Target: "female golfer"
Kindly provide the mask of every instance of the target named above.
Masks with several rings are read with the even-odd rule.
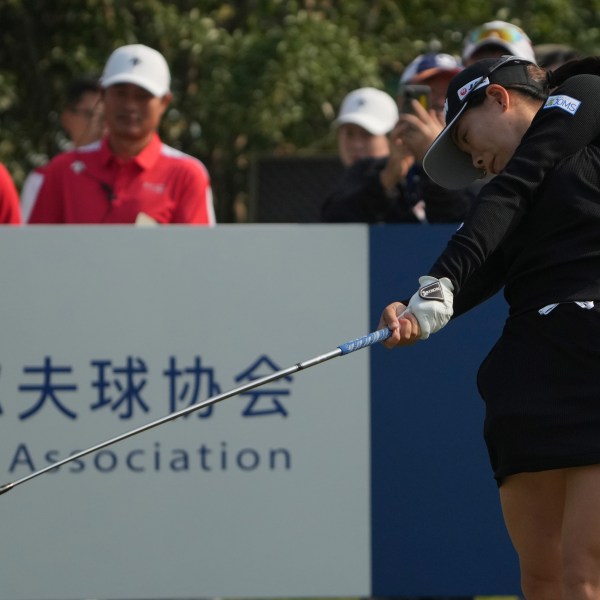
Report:
[[[424,169],[433,180],[449,189],[465,186],[478,176],[494,176],[482,189],[466,219],[428,273],[419,279],[420,287],[408,302],[393,302],[383,310],[380,326],[393,330],[385,345],[390,348],[427,338],[451,319],[485,300],[503,287],[510,310],[502,335],[481,366],[478,375],[478,387],[486,405],[484,433],[494,474],[498,484],[505,523],[519,557],[523,592],[527,600],[600,600],[600,57],[568,63],[552,74],[516,56],[481,60],[453,78],[446,99],[446,126],[424,157]]]

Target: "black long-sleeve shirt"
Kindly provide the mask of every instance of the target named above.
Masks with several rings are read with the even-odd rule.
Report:
[[[435,277],[449,277],[455,287],[455,317],[483,301],[504,285],[504,293],[513,315],[544,306],[550,303],[580,300],[600,300],[600,106],[600,76],[578,74],[553,91],[549,101],[539,110],[506,168],[482,189],[460,229],[454,234],[445,250],[428,272]],[[574,113],[555,104],[574,107],[580,102]]]
[[[322,207],[322,221],[327,222],[398,223],[422,222],[437,223],[461,222],[476,194],[472,187],[460,191],[444,189],[430,180],[420,166],[415,166],[410,170],[406,179],[392,190],[384,190],[380,180],[380,174],[387,164],[387,158],[370,158],[359,161],[347,169],[339,184],[326,199]]]

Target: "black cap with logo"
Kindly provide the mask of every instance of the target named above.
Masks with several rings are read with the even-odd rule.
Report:
[[[482,171],[473,165],[471,157],[456,146],[450,132],[472,99],[481,95],[490,84],[495,83],[506,86],[518,84],[520,88],[528,88],[540,92],[542,85],[530,78],[527,67],[536,63],[513,56],[505,56],[500,58],[483,59],[466,68],[454,77],[449,84],[445,105],[445,127],[430,147],[423,160],[423,167],[428,176],[440,186],[450,189],[458,189],[466,186],[483,175]]]

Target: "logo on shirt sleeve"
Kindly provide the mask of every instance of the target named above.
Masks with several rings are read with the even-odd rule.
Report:
[[[549,96],[543,108],[545,109],[550,108],[559,108],[567,112],[572,115],[576,113],[582,102],[569,96],[563,95],[555,95],[553,96]]]

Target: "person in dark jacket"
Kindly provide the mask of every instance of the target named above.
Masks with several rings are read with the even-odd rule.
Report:
[[[447,125],[424,157],[424,169],[434,181],[447,188],[460,188],[486,171],[495,177],[482,188],[465,221],[426,275],[419,278],[419,290],[406,302],[393,302],[383,310],[380,326],[389,326],[392,336],[384,343],[389,349],[429,337],[455,317],[482,302],[503,287],[510,312],[501,336],[478,370],[478,386],[486,407],[484,434],[494,475],[498,484],[505,523],[519,557],[523,594],[529,600],[600,600],[600,221],[600,56],[567,63],[552,73],[523,58],[509,56],[475,62],[452,80],[447,94]]]

